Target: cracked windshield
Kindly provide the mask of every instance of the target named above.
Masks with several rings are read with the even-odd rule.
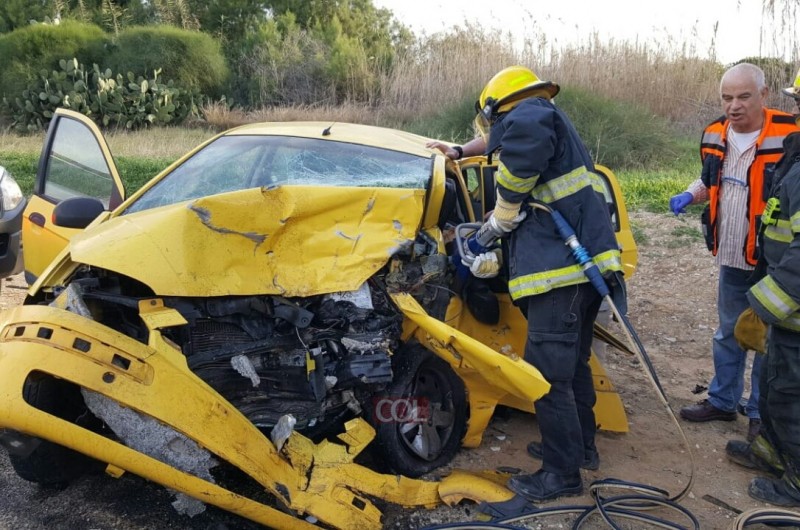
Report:
[[[218,139],[202,149],[162,179],[127,208],[125,213],[131,213],[216,194],[258,187],[271,187],[287,185],[361,187],[426,188],[433,164],[430,158],[362,145],[305,138],[274,136],[226,136]]]

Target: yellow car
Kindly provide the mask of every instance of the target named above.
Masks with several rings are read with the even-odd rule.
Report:
[[[63,483],[98,465],[115,477],[130,471],[185,495],[186,506],[201,500],[278,529],[313,527],[285,512],[310,516],[337,528],[380,528],[381,514],[370,499],[376,497],[407,506],[432,506],[456,494],[444,483],[413,479],[448,463],[461,446],[478,446],[497,404],[534,412],[534,403],[550,386],[523,358],[526,323],[499,280],[482,285],[458,283],[452,238],[455,227],[478,220],[492,207],[494,168],[481,156],[456,163],[425,147],[426,138],[391,129],[342,123],[267,123],[247,125],[220,134],[188,153],[127,199],[103,136],[88,118],[60,109],[51,122],[37,177],[36,192],[26,208],[23,224],[26,276],[33,282],[24,305],[0,313],[0,438],[19,477],[38,483]],[[599,360],[592,356],[600,429],[627,431],[625,411]],[[629,276],[636,267],[636,251],[618,184],[610,171],[599,167]],[[218,482],[218,469],[233,466],[257,482],[285,508],[281,511]],[[375,454],[373,470],[354,461],[363,450]]]

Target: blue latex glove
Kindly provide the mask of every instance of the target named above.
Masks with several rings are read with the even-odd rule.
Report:
[[[689,192],[684,192],[670,198],[669,203],[669,208],[676,216],[682,213],[685,213],[685,207],[691,204],[693,200],[693,195]]]

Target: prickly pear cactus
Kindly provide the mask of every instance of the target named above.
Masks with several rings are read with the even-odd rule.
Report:
[[[172,81],[165,82],[160,79],[161,69],[154,70],[151,77],[137,76],[131,72],[114,74],[108,69],[102,70],[95,64],[88,70],[74,58],[59,61],[59,69],[51,72],[41,71],[39,76],[13,102],[4,97],[2,107],[13,119],[12,125],[16,130],[33,132],[46,128],[56,108],[62,107],[70,109],[90,117],[102,127],[119,127],[129,129],[139,129],[155,125],[178,124],[191,115],[199,116],[204,97],[197,89],[188,90],[175,86]]]

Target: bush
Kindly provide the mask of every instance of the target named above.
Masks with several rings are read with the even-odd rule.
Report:
[[[456,143],[465,143],[475,137],[473,123],[476,115],[475,108],[475,98],[466,98],[443,106],[430,113],[421,114],[408,124],[400,124],[399,126],[417,134],[428,137],[452,141]]]
[[[609,100],[579,89],[563,88],[554,102],[568,115],[591,154],[593,161],[615,170],[621,169],[654,168],[669,166],[686,157],[689,152],[696,155],[696,143],[689,144],[695,149],[687,149],[687,140],[678,134],[664,119],[657,117],[634,105]],[[467,97],[427,114],[419,116],[409,123],[401,123],[397,126],[425,136],[462,143],[474,137],[475,99]]]
[[[123,29],[109,46],[109,53],[100,64],[114,71],[126,72],[131,71],[148,75],[160,68],[164,77],[173,80],[178,86],[198,89],[204,94],[214,98],[222,96],[229,72],[228,67],[218,42],[208,34],[166,26],[140,26]]]
[[[282,15],[259,26],[258,30],[248,35],[241,44],[242,57],[237,64],[238,71],[234,83],[235,97],[257,107],[265,106],[310,104],[335,101],[335,89],[326,72],[329,62],[330,51],[322,41],[299,27],[292,14]]]
[[[99,55],[102,51],[103,31],[97,26],[72,20],[64,20],[59,25],[39,24],[30,25],[0,36],[0,97],[13,98],[19,96],[29,83],[39,77],[39,72],[43,69],[50,70],[58,67],[59,60],[65,57],[74,57],[86,64],[101,63]]]
[[[196,89],[187,90],[174,86],[172,81],[165,83],[158,78],[161,69],[156,69],[151,78],[137,77],[132,73],[113,75],[110,69],[103,71],[95,64],[90,72],[74,59],[60,61],[59,69],[48,73],[45,69],[40,73],[40,77],[24,90],[21,97],[14,98],[13,102],[7,98],[3,98],[3,108],[13,119],[12,127],[21,132],[34,132],[45,128],[57,108],[64,107],[93,118],[99,125],[107,127],[112,125],[129,129],[138,129],[152,125],[181,123],[188,115],[198,115],[203,98]]]
[[[594,162],[615,169],[648,167],[653,168],[671,164],[686,153],[682,138],[666,120],[655,115],[636,105],[604,98],[582,89],[562,88],[555,102],[569,116],[592,155]]]

